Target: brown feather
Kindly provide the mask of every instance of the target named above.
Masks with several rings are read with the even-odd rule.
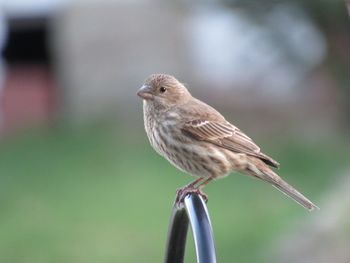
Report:
[[[186,134],[191,134],[195,139],[206,141],[222,147],[237,153],[244,153],[248,155],[256,157],[260,159],[269,165],[277,168],[280,164],[274,160],[270,157],[260,152],[260,148],[253,142],[253,140],[246,135],[240,130],[236,127],[226,121],[222,122],[216,122],[205,120],[200,120],[195,120],[189,121],[184,124],[183,129]]]

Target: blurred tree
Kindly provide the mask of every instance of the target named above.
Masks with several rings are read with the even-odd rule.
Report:
[[[346,5],[350,6],[349,0],[344,1],[340,0],[328,1],[330,0],[321,0],[317,1],[311,0],[266,0],[262,2],[258,0],[221,0],[223,4],[231,8],[239,8],[244,12],[251,16],[253,20],[259,21],[260,18],[277,6],[284,5],[297,6],[302,9],[317,26],[324,36],[327,42],[328,52],[324,65],[329,72],[335,77],[336,87],[340,93],[339,100],[340,106],[344,113],[346,119],[343,123],[350,124],[350,76],[349,72],[350,66],[350,54],[349,50],[350,44],[350,30],[349,17],[347,13]]]

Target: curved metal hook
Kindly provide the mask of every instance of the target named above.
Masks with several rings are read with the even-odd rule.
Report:
[[[165,261],[167,263],[184,263],[184,258],[187,234],[189,222],[190,222],[196,249],[197,263],[216,263],[216,257],[212,227],[206,205],[201,196],[196,194],[190,194],[185,198],[183,206],[179,206],[174,203],[173,211],[170,223]]]

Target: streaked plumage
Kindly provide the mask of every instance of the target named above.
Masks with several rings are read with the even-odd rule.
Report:
[[[177,168],[191,175],[200,177],[194,182],[181,190],[199,189],[211,180],[223,177],[235,171],[258,178],[264,181],[268,182],[306,208],[310,210],[315,209],[315,205],[272,171],[270,167],[278,167],[279,163],[263,153],[253,140],[232,124],[227,121],[220,113],[210,106],[192,96],[184,86],[172,76],[163,74],[156,74],[148,77],[138,94],[143,100],[144,121],[146,133],[153,148]]]

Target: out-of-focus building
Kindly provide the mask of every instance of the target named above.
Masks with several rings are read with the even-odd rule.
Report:
[[[50,15],[48,10],[39,10],[39,12],[31,12],[32,8],[24,8],[20,4],[17,9],[15,3],[5,2],[2,10],[1,17],[5,22],[2,24],[5,32],[0,36],[3,41],[1,88],[1,132],[9,133],[14,130],[37,125],[41,125],[49,123],[54,119],[56,103],[56,88],[54,78],[54,74],[51,67],[52,63],[48,41]]]
[[[19,50],[36,57],[32,62],[33,68],[22,71],[24,64],[8,61],[8,72],[5,84],[5,92],[9,92],[5,100],[8,123],[40,119],[44,121],[58,117],[77,123],[115,116],[127,116],[138,109],[140,102],[135,94],[142,82],[150,73],[171,73],[189,85],[194,94],[222,109],[237,113],[232,117],[243,116],[246,123],[260,126],[259,121],[269,130],[274,127],[284,128],[287,121],[292,129],[302,126],[304,130],[326,131],[335,127],[339,119],[338,101],[341,95],[336,87],[335,76],[324,66],[327,56],[327,40],[310,15],[295,3],[285,2],[274,5],[262,14],[252,14],[246,10],[224,6],[220,1],[193,2],[144,0],[126,1],[73,1],[55,0],[50,8],[38,14],[30,11],[30,16],[8,16],[9,38],[6,56],[23,54]],[[36,63],[39,55],[36,51],[42,52],[45,62]],[[24,83],[28,84],[25,92],[15,90]],[[16,34],[27,34],[27,39],[16,38]],[[37,38],[39,33],[41,43],[33,42]],[[261,113],[256,120],[256,112]],[[28,46],[37,49],[29,50]]]
[[[185,10],[178,5],[159,1],[121,1],[105,2],[93,1],[87,4],[83,3],[70,4],[58,14],[55,20],[53,35],[53,43],[57,62],[56,67],[63,92],[63,110],[66,116],[75,120],[99,118],[117,112],[124,114],[128,111],[128,102],[135,98],[136,91],[141,86],[142,82],[149,74],[157,72],[165,72],[188,78],[191,74],[190,60],[185,32],[187,16]]]

